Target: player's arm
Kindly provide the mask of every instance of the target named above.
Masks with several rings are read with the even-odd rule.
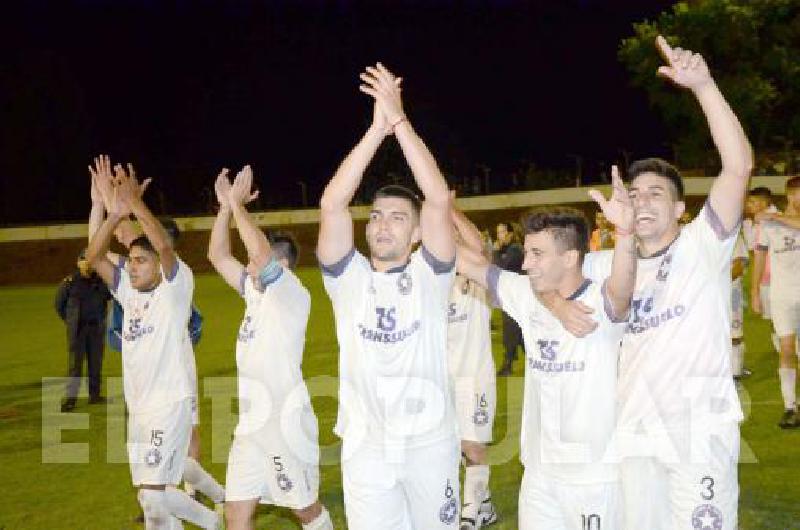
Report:
[[[232,214],[228,197],[231,186],[228,177],[228,169],[223,169],[217,177],[214,187],[219,204],[219,210],[212,227],[209,243],[208,258],[215,269],[229,285],[238,291],[241,290],[241,279],[245,267],[231,254],[230,239],[230,221]]]
[[[737,258],[732,261],[731,268],[731,279],[735,280],[743,276],[747,262],[747,258]]]
[[[607,201],[598,190],[592,190],[588,193],[598,204],[606,217],[615,227],[615,247],[613,255],[611,272],[605,284],[605,292],[606,300],[610,302],[613,315],[607,315],[613,320],[620,321],[626,319],[629,311],[631,299],[634,291],[637,265],[637,252],[634,234],[634,215],[632,201],[619,174],[617,166],[612,166],[612,195]]]
[[[706,117],[713,140],[720,155],[722,168],[720,173],[713,183],[709,196],[710,203],[721,222],[726,233],[730,233],[737,225],[741,218],[744,200],[753,163],[752,148],[739,121],[715,83],[702,56],[687,50],[671,47],[661,35],[656,42],[658,48],[668,65],[658,68],[658,74],[667,78],[680,87],[690,89],[697,99]]]
[[[54,305],[56,312],[63,322],[66,318],[66,308],[72,278],[68,277],[60,282],[55,298]]]
[[[114,197],[113,184],[113,174],[110,156],[101,154],[94,158],[94,165],[88,166],[92,181],[92,200],[93,208],[97,197],[102,203],[104,211],[109,210]],[[139,234],[134,224],[128,217],[120,221],[115,230],[114,235],[119,243],[128,249],[131,243]],[[94,225],[90,214],[89,231],[89,240],[93,236],[102,222],[102,214]],[[120,256],[114,252],[108,251],[108,258],[114,263],[120,263]]]
[[[757,221],[761,222],[768,221],[772,221],[787,227],[800,230],[800,216],[793,216],[778,212],[763,212],[757,215]]]
[[[363,83],[360,89],[374,98],[384,113],[399,143],[417,184],[424,196],[420,221],[423,245],[437,260],[448,263],[455,258],[455,244],[450,216],[450,203],[451,199],[448,186],[428,148],[416,133],[403,111],[400,86],[397,78],[380,63],[374,67],[368,67],[361,77]]]
[[[235,177],[234,182],[229,191],[229,202],[240,237],[246,249],[249,262],[255,265],[259,270],[268,264],[273,256],[268,239],[262,230],[258,228],[253,218],[244,206],[258,196],[258,191],[251,192],[252,182],[252,172],[250,166],[245,166]]]
[[[456,255],[456,268],[458,272],[476,283],[485,289],[489,289],[487,274],[491,263],[486,256],[482,249],[475,249],[470,246],[463,243],[459,242],[457,246]]]
[[[385,138],[390,132],[386,118],[376,102],[373,107],[373,122],[362,138],[342,162],[324,190],[320,202],[320,227],[316,251],[318,259],[322,265],[332,265],[342,260],[354,247],[352,219],[349,209],[349,205],[358,188],[367,167]]]
[[[177,272],[178,261],[168,235],[163,226],[147,207],[142,198],[143,192],[149,180],[140,185],[137,180],[133,166],[129,164],[127,173],[121,165],[117,164],[114,169],[115,191],[118,197],[129,207],[131,212],[135,215],[144,233],[157,253],[167,280],[171,280]]]
[[[91,266],[109,287],[112,291],[116,289],[116,265],[111,262],[107,255],[108,251],[114,231],[117,225],[123,217],[124,207],[117,208],[112,204],[112,209],[90,241],[87,249],[86,258]]]
[[[767,258],[767,251],[768,247],[759,244],[754,251],[753,273],[751,280],[751,310],[759,315],[762,311],[760,287],[766,266]]]
[[[462,244],[474,252],[484,255],[489,260],[488,251],[481,237],[480,232],[464,213],[455,206],[454,199],[451,204],[451,219],[456,232],[460,239],[457,251],[459,250]]]

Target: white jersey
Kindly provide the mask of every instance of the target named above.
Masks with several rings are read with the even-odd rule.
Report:
[[[743,313],[744,297],[742,281],[744,277],[740,275],[738,278],[732,280],[731,289],[731,333],[733,339],[741,339],[743,334]],[[733,264],[736,260],[744,260],[746,266],[749,259],[749,254],[742,233],[736,239],[732,258],[731,258]]]
[[[795,300],[800,298],[800,241],[800,230],[786,226],[774,221],[762,222],[758,235],[757,250],[767,250],[770,264],[770,282],[773,288],[770,295],[773,299],[790,299]]]
[[[240,411],[239,422],[235,431],[237,435],[250,433],[262,429],[267,423],[280,422],[281,414],[294,414],[298,409],[310,409],[310,399],[303,378],[301,369],[306,330],[310,312],[310,294],[291,270],[284,268],[277,279],[265,287],[263,292],[258,290],[249,276],[243,272],[241,290],[246,306],[237,337],[236,356],[238,376]],[[284,438],[292,438],[291,433],[281,428]]]
[[[407,265],[384,272],[374,271],[367,257],[353,250],[337,264],[323,268],[324,285],[333,305],[339,346],[340,406],[335,433],[345,440],[364,441],[378,445],[402,444],[409,448],[456,437],[456,428],[447,365],[447,304],[454,273],[453,263],[441,263],[423,247],[411,255]]]
[[[448,308],[448,361],[450,373],[453,378],[475,376],[494,368],[491,346],[491,310],[485,289],[476,283],[461,275],[456,275],[450,293]]]
[[[133,414],[153,411],[189,397],[192,393],[185,365],[185,341],[194,283],[192,272],[186,264],[177,259],[175,276],[171,278],[162,270],[162,280],[152,291],[138,291],[132,287],[129,275],[125,269],[115,268],[115,277],[112,292],[123,308],[122,349],[124,395],[129,411]]]
[[[583,338],[578,338],[566,331],[558,320],[538,301],[527,276],[491,267],[487,276],[489,286],[504,311],[521,326],[525,343],[526,366],[521,439],[521,459],[527,470],[568,483],[593,483],[618,480],[617,469],[606,456],[615,424],[616,383],[619,347],[625,324],[612,322],[601,282],[586,280],[570,299],[578,300],[592,308],[599,325],[595,331]]]
[[[730,274],[731,257],[739,227],[728,234],[711,205],[707,203],[695,219],[684,227],[671,245],[654,256],[638,259],[636,283],[629,322],[622,343],[618,389],[620,429],[629,432],[636,431],[643,420],[648,425],[662,424],[669,430],[686,429],[692,421],[741,421],[743,416],[731,373],[730,358],[731,343],[730,308],[731,287]],[[584,273],[593,279],[604,278],[610,275],[612,252],[589,253],[584,262]],[[710,406],[723,403],[726,411],[710,410]]]

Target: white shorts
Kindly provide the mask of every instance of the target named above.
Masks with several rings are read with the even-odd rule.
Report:
[[[454,386],[455,406],[460,439],[470,441],[486,443],[491,442],[496,405],[496,375],[492,370],[473,377],[458,377],[453,382]]]
[[[396,530],[431,529],[453,529],[458,527],[460,510],[459,475],[460,448],[457,439],[452,439],[422,447],[404,449],[402,457],[398,462],[388,458],[383,448],[364,444],[355,451],[343,450],[343,454],[354,455],[342,461],[342,473],[347,527],[351,530],[373,530],[383,528]]]
[[[738,486],[737,463],[739,445],[739,425],[733,424],[720,430],[726,432],[722,444],[716,438],[711,444],[711,456],[701,463],[677,463],[666,464],[652,457],[624,459],[621,463],[625,528],[645,528],[649,530],[671,530],[679,528],[697,528],[719,530],[737,530]]]
[[[240,501],[258,499],[261,504],[268,504],[296,510],[306,508],[317,501],[320,478],[319,471],[319,451],[317,443],[317,425],[316,418],[311,411],[310,418],[308,413],[302,413],[296,422],[302,425],[306,437],[316,446],[316,451],[300,453],[295,445],[287,442],[281,432],[280,425],[272,422],[257,431],[245,434],[236,434],[230,449],[226,475],[226,501]]]
[[[518,529],[524,530],[621,530],[621,490],[619,482],[607,482],[592,484],[580,484],[560,482],[548,477],[526,470],[520,488],[518,510]]]
[[[760,295],[762,310],[761,315],[763,319],[770,320],[771,318],[770,289],[770,284],[762,284],[759,291]]]
[[[776,334],[780,337],[784,337],[797,333],[800,328],[800,297],[792,299],[786,298],[778,298],[772,295],[771,300],[771,306],[773,326]]]
[[[130,415],[128,421],[128,434],[127,447],[133,485],[138,486],[142,484],[155,485],[177,485],[181,480],[189,445],[191,429],[191,407],[189,398],[173,403],[153,412]]]
[[[741,283],[733,284],[731,291],[731,339],[741,339],[743,336],[744,301],[743,291]]]

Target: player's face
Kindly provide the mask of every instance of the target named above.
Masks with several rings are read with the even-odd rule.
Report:
[[[796,212],[800,211],[800,188],[790,188],[786,190],[787,207],[791,209],[796,213]]]
[[[370,249],[371,257],[379,261],[399,261],[406,258],[420,238],[420,234],[418,217],[410,201],[397,197],[381,197],[374,201],[366,228],[366,238]]]
[[[768,206],[768,201],[764,197],[760,196],[752,195],[747,197],[745,205],[745,212],[749,217],[753,217],[759,213],[765,210]]]
[[[511,235],[507,228],[505,224],[498,224],[496,227],[496,233],[497,239],[501,244],[505,244],[509,243],[510,237]]]
[[[685,210],[685,205],[683,201],[677,200],[674,186],[670,180],[666,178],[651,172],[639,174],[631,183],[629,193],[633,201],[635,220],[635,232],[641,241],[657,241],[678,230],[678,222]]]
[[[524,244],[524,259],[522,267],[528,275],[532,286],[535,291],[545,291],[557,289],[565,275],[568,262],[566,254],[560,247],[548,229],[536,233],[526,234]]]
[[[161,278],[160,263],[157,255],[142,248],[134,245],[130,250],[128,262],[128,271],[130,278],[132,287],[137,290],[144,291],[154,288],[159,282]]]

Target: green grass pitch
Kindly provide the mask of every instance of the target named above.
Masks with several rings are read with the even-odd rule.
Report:
[[[141,528],[132,521],[139,511],[124,454],[124,433],[119,414],[122,405],[120,385],[113,379],[105,387],[113,401],[108,407],[86,405],[85,386],[75,414],[57,414],[63,386],[45,378],[63,376],[66,372],[65,332],[52,307],[55,285],[0,288],[0,334],[4,343],[0,352],[0,472],[3,480],[0,501],[0,529],[118,529]],[[769,339],[770,324],[748,312],[745,325],[747,345],[746,364],[755,374],[745,382],[741,392],[747,418],[742,427],[744,454],[751,463],[740,464],[740,528],[747,530],[800,528],[800,431],[782,432],[776,425],[782,408],[776,372],[777,360]],[[201,396],[202,463],[220,482],[224,480],[226,458],[235,417],[229,412],[234,405],[235,383],[234,339],[243,308],[240,298],[214,275],[201,275],[196,278],[195,301],[205,317],[203,338],[196,352]],[[332,434],[336,401],[337,349],[330,305],[323,291],[318,270],[306,268],[299,273],[312,294],[312,309],[304,360],[304,372],[316,397],[312,401],[319,420],[322,457],[320,497],[330,511],[337,529],[345,527],[337,438]],[[498,379],[498,409],[494,432],[496,441],[491,450],[492,468],[491,487],[500,518],[494,529],[516,529],[516,502],[522,471],[517,458],[522,384],[522,362],[516,363],[516,377]],[[287,511],[264,507],[259,510],[256,527],[274,529],[299,528]],[[107,351],[103,375],[112,379],[122,373],[119,354]],[[498,333],[494,335],[496,361],[501,354]]]

